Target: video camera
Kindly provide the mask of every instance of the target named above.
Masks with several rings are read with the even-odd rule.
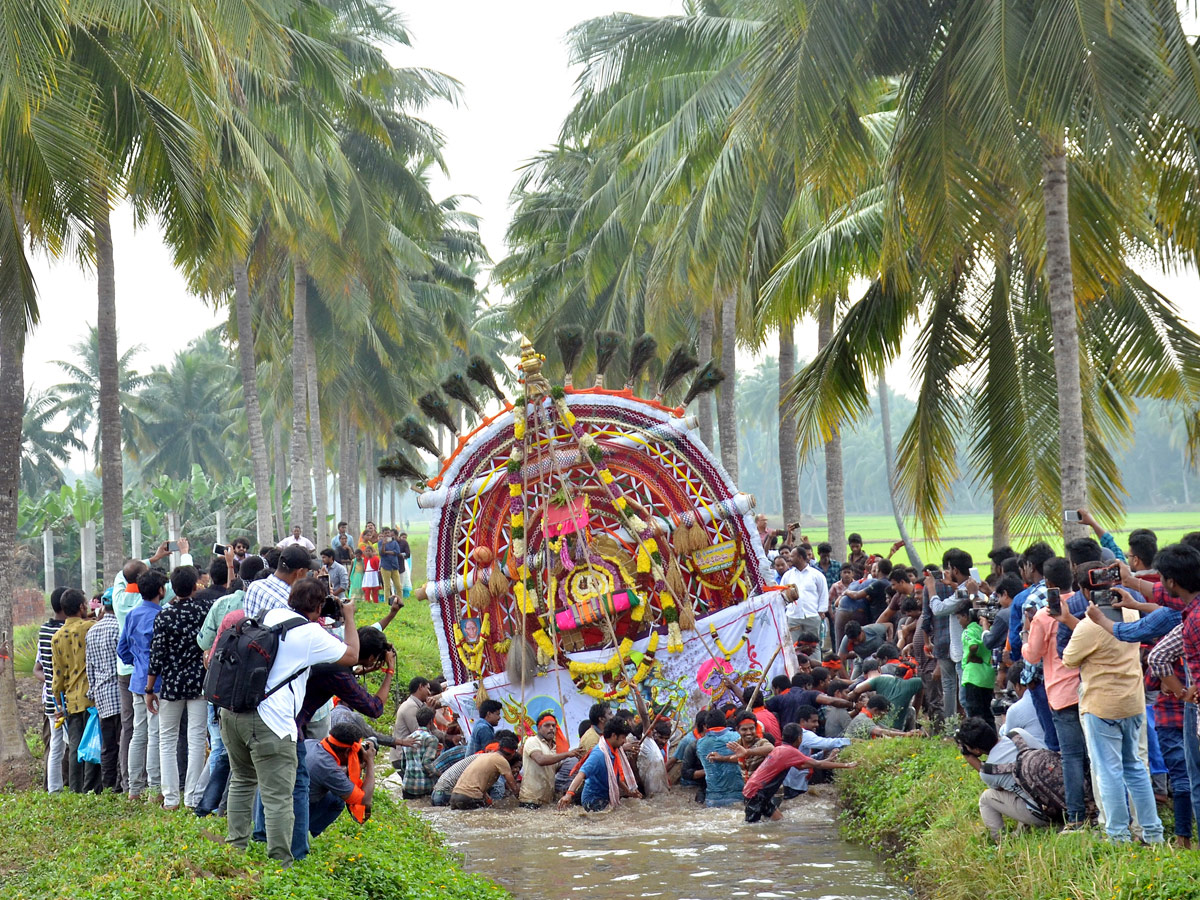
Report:
[[[343,604],[339,599],[331,595],[327,595],[323,602],[320,614],[323,619],[330,619],[340,623],[343,619]]]

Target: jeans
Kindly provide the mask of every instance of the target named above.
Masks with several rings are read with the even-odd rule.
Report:
[[[100,790],[100,768],[98,764],[79,762],[77,754],[90,714],[86,710],[78,713],[68,713],[66,718],[68,765],[69,774],[68,781],[70,791],[77,793],[87,793]]]
[[[1157,729],[1158,743],[1170,778],[1174,811],[1174,835],[1190,839],[1193,823],[1193,802],[1185,749],[1184,729],[1163,727]]]
[[[1185,759],[1191,791],[1193,818],[1200,812],[1200,733],[1198,733],[1198,717],[1200,713],[1196,704],[1192,703],[1184,703],[1184,745]]]
[[[345,800],[331,792],[325,795],[323,799],[310,806],[309,811],[309,832],[312,837],[317,837],[336,820],[346,808]]]
[[[1060,747],[1068,822],[1078,822],[1083,820],[1086,814],[1085,795],[1085,775],[1088,765],[1088,756],[1077,704],[1058,710],[1052,710],[1054,729]]]
[[[209,759],[209,780],[202,797],[194,809],[198,816],[206,816],[221,808],[225,793],[229,780],[230,768],[228,758],[220,732],[220,723],[216,706],[208,705],[208,733],[210,750]]]
[[[124,792],[129,792],[129,768],[128,761],[130,744],[133,732],[134,715],[133,696],[129,690],[131,675],[118,675],[118,689],[121,710],[120,715],[121,730],[118,762],[119,778],[119,789]]]
[[[1116,719],[1104,719],[1086,712],[1081,716],[1084,727],[1090,736],[1099,780],[1098,793],[1103,797],[1106,813],[1106,833],[1113,842],[1127,842],[1131,840],[1129,807],[1126,801],[1126,792],[1136,812],[1143,832],[1143,839],[1148,843],[1161,843],[1163,839],[1162,823],[1158,816],[1149,774],[1138,754],[1139,733],[1144,720],[1144,714]]]
[[[207,704],[203,697],[184,700],[162,701],[160,705],[159,737],[161,776],[164,807],[178,807],[181,801],[189,808],[194,808],[200,799],[197,788],[205,761]],[[182,717],[186,709],[187,715],[187,752],[186,777],[181,798],[180,771],[177,755]]]
[[[120,790],[119,756],[121,732],[121,714],[119,712],[111,716],[99,719],[102,741],[101,764],[101,789],[107,789],[115,792]]]
[[[159,735],[159,714],[149,712],[142,694],[132,694],[134,725],[129,751],[129,796],[138,797],[149,787],[158,788],[160,781]]]
[[[59,727],[55,727],[56,715],[47,716],[50,728],[50,742],[46,765],[46,787],[48,792],[53,793],[61,792],[64,786],[63,767],[67,743],[67,733],[65,720]]]
[[[227,842],[243,850],[248,846],[253,826],[253,808],[256,786],[261,796],[265,811],[265,827],[269,857],[287,865],[293,861],[290,845],[294,821],[293,798],[297,767],[297,742],[292,738],[280,738],[262,720],[257,710],[240,714],[224,710],[220,713],[222,738],[228,754],[231,770],[228,801]]]
[[[1168,771],[1158,741],[1156,724],[1152,706],[1147,704],[1146,709],[1147,741],[1147,746],[1149,765],[1149,770],[1152,776],[1163,774]]]
[[[303,741],[298,741],[297,746],[297,758],[296,775],[292,793],[294,823],[291,840],[291,853],[294,860],[301,860],[307,855],[309,847],[309,776],[306,763],[306,748]],[[252,838],[259,842],[267,840],[263,802],[261,796],[255,799],[254,816],[255,828]]]
[[[1057,752],[1061,750],[1058,741],[1051,712],[1046,694],[1044,682],[1039,680],[1029,685],[1029,690],[1033,697],[1033,702],[1038,718],[1043,730],[1047,748]]]
[[[958,698],[959,690],[958,666],[950,657],[938,658],[938,664],[941,674],[943,714],[947,719],[957,714],[959,702]]]

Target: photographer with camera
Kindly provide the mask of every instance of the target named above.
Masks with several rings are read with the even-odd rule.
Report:
[[[373,739],[367,738],[353,725],[339,724],[332,727],[329,735],[321,741],[306,740],[306,763],[309,780],[309,798],[308,829],[311,836],[315,838],[336,821],[344,810],[349,809],[355,820],[361,824],[370,816],[376,779],[375,764],[377,745]]]
[[[1047,605],[1035,613],[1022,637],[1022,657],[1028,665],[1041,665],[1046,696],[1051,712],[1054,731],[1061,754],[1067,813],[1066,833],[1082,829],[1086,820],[1085,782],[1088,765],[1088,753],[1079,712],[1079,672],[1065,666],[1057,645],[1059,622],[1057,618],[1067,607],[1074,583],[1074,574],[1069,561],[1059,557],[1051,557],[1042,564]]]
[[[1048,827],[1061,810],[1061,782],[1057,777],[1055,755],[1033,734],[1017,729],[1003,736],[998,735],[989,717],[967,719],[959,728],[955,738],[963,757],[979,774],[986,787],[978,802],[981,817],[993,841],[998,842],[1002,834],[1006,818],[1016,821],[1019,827]],[[1040,765],[1021,765],[1036,760]],[[1029,780],[1023,784],[1022,776]]]

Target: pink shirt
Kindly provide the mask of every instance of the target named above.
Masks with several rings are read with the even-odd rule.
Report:
[[[1055,710],[1060,710],[1079,703],[1080,676],[1078,670],[1065,667],[1057,652],[1057,633],[1059,624],[1044,607],[1036,613],[1031,622],[1028,639],[1022,647],[1022,656],[1027,663],[1043,663],[1044,682],[1049,706]],[[1062,594],[1062,601],[1065,610],[1070,594]]]

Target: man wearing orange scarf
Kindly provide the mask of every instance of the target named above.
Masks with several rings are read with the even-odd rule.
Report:
[[[583,755],[582,749],[571,750],[565,736],[559,727],[556,716],[551,711],[545,711],[536,719],[536,733],[525,738],[523,749],[523,776],[519,796],[519,804],[525,808],[537,808],[554,801],[555,775],[559,764],[569,758],[577,759]]]
[[[320,742],[306,741],[306,764],[309,774],[309,832],[314,837],[318,836],[338,818],[344,809],[349,808],[352,816],[361,823],[369,816],[375,784],[375,745],[373,741],[363,742],[361,730],[350,722],[340,722],[332,726],[329,736]]]

